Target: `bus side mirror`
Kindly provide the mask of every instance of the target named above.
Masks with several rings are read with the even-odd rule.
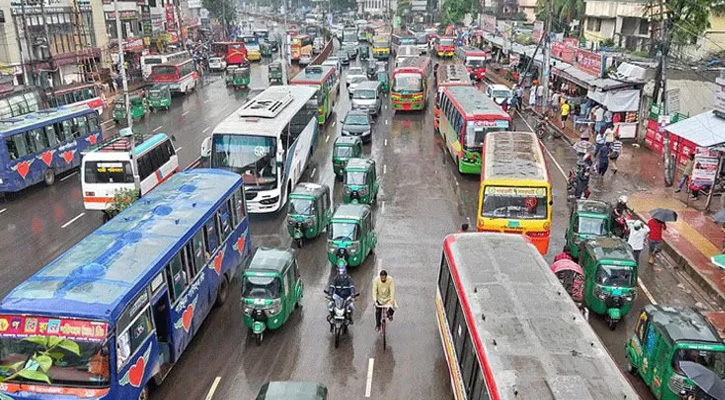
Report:
[[[201,145],[201,148],[200,155],[202,159],[206,159],[210,158],[211,152],[211,137],[206,137],[203,141]]]

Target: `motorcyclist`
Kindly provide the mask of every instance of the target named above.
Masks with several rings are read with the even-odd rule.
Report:
[[[330,288],[329,292],[332,296],[332,300],[329,304],[329,308],[333,308],[335,299],[343,299],[353,298],[355,295],[355,285],[351,277],[347,273],[347,268],[344,266],[338,266],[338,273],[330,284]],[[347,314],[350,324],[353,324],[352,315],[354,309],[352,301],[349,301],[347,305],[348,310]]]
[[[627,203],[628,199],[626,195],[621,195],[617,200],[616,204],[613,206],[612,211],[613,216],[615,219],[619,217],[625,217],[629,214],[633,214],[633,210],[629,207]]]

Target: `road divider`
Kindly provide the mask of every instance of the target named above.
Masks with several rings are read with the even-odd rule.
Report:
[[[159,126],[153,130],[153,132],[157,132],[163,128],[163,126]]]

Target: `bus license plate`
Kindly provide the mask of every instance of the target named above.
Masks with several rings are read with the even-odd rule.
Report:
[[[512,228],[520,228],[520,223],[519,221],[515,221],[512,220],[508,221],[508,226]]]

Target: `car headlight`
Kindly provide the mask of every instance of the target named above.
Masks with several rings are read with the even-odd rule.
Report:
[[[365,130],[367,131],[362,132],[362,136],[363,135],[365,136],[370,134],[372,132],[369,130]]]

